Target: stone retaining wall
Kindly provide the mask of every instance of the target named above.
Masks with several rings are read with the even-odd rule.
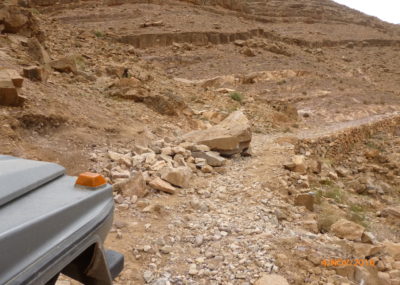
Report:
[[[315,139],[300,139],[295,146],[295,152],[299,154],[303,154],[307,151],[311,151],[312,155],[315,156],[325,157],[335,159],[339,159],[351,151],[356,144],[364,141],[375,134],[380,132],[391,133],[400,128],[400,115],[395,116],[367,124],[347,129],[334,134],[333,135],[325,136]]]

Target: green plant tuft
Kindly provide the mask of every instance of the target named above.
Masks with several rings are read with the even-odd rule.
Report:
[[[103,33],[99,31],[95,31],[94,34],[97,38],[101,38],[105,36],[104,35]]]
[[[241,103],[242,102],[244,98],[242,94],[238,92],[231,92],[233,93],[229,93],[231,94],[229,95],[231,99]]]

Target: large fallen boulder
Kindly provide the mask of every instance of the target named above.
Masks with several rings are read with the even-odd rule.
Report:
[[[198,130],[187,133],[182,137],[187,141],[194,142],[198,144],[202,144],[207,145],[210,149],[218,152],[222,155],[230,156],[237,153],[241,153],[249,148],[252,136],[250,122],[241,111],[235,111],[220,123],[206,130]]]

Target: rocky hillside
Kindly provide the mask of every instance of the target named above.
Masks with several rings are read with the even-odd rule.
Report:
[[[0,153],[61,163],[72,176],[88,170],[103,174],[114,187],[115,220],[106,245],[125,253],[126,267],[115,284],[370,284],[400,284],[400,167],[399,163],[400,145],[400,28],[330,1],[214,0],[197,1],[73,0],[7,0],[0,5]],[[77,284],[62,275],[58,284]]]

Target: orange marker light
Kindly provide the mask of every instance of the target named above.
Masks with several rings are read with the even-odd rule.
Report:
[[[105,178],[101,175],[96,173],[86,172],[81,174],[80,174],[76,181],[75,185],[78,186],[82,186],[87,187],[94,188],[105,185],[107,183]]]

